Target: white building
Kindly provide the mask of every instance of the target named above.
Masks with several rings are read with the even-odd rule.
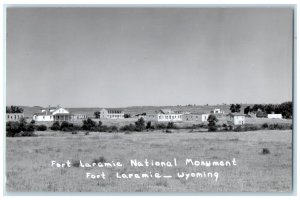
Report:
[[[22,118],[24,118],[24,113],[6,113],[6,121],[18,121]]]
[[[42,110],[38,113],[36,113],[34,114],[32,119],[38,122],[41,121],[41,122],[54,121],[53,115],[52,113],[58,108],[56,107],[52,107],[48,106],[50,107],[46,109],[40,109]]]
[[[214,114],[224,114],[224,111],[220,111],[222,110],[218,108],[215,108],[213,111]]]
[[[230,124],[237,125],[241,125],[245,124],[245,116],[246,116],[245,114],[237,113],[230,113],[229,115],[228,113],[229,119],[228,123]]]
[[[274,119],[282,119],[282,114],[269,114],[268,113],[267,118]]]
[[[67,110],[63,108],[58,106],[59,107],[50,107],[46,109],[41,109],[41,111],[40,113],[36,113],[34,114],[32,119],[38,122],[48,122],[55,121],[55,120],[59,121],[64,118],[60,118],[59,115],[64,114],[69,114],[71,113]]]
[[[157,121],[165,122],[178,121],[182,121],[182,114],[183,116],[182,112],[178,111],[173,111],[170,109],[161,109],[157,114]]]
[[[124,119],[124,112],[122,110],[118,109],[106,109],[104,108],[100,110],[100,119]]]

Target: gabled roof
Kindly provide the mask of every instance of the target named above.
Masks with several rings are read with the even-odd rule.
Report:
[[[100,109],[103,110],[103,109],[108,111],[109,112],[119,113],[123,113],[123,110],[122,109],[114,108],[104,108]]]
[[[156,113],[161,114],[181,114],[184,112],[180,111],[173,111],[170,109],[161,109]]]

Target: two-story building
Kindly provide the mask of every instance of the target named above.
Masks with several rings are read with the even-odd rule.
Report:
[[[124,112],[120,109],[111,109],[113,108],[106,109],[104,108],[100,110],[100,119],[124,119]]]

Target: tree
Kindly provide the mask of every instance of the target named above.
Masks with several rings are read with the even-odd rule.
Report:
[[[137,119],[139,120],[135,122],[136,130],[136,131],[140,132],[144,130],[145,130],[145,122],[143,118],[139,118],[141,119]]]
[[[151,121],[148,121],[146,127],[146,129],[150,129],[151,127]]]
[[[23,113],[23,108],[17,106],[13,106],[13,105],[9,107],[7,105],[6,109],[6,113]]]
[[[87,120],[83,120],[83,121],[82,129],[85,130],[90,130],[95,128],[96,126],[96,122],[92,120],[89,118]]]
[[[130,118],[132,116],[129,114],[124,114],[124,118]]]
[[[100,111],[96,111],[95,113],[94,111],[95,118],[100,118]]]
[[[252,107],[248,106],[244,109],[244,114],[248,114],[250,112],[251,108]]]
[[[230,109],[231,112],[235,113],[235,112],[239,113],[241,108],[241,105],[239,104],[231,104]]]
[[[208,131],[212,132],[217,130],[216,123],[217,121],[218,123],[218,120],[216,116],[212,114],[210,114],[207,120],[208,122]]]

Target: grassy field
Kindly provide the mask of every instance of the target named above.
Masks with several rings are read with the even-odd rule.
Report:
[[[288,192],[292,190],[292,130],[279,131],[273,130],[246,132],[218,132],[214,133],[202,132],[188,132],[188,130],[175,130],[172,134],[168,134],[156,131],[150,132],[126,134],[122,133],[92,133],[86,135],[82,132],[76,135],[66,133],[49,131],[37,133],[42,135],[38,137],[6,138],[6,192],[36,192],[41,191],[62,192],[184,192]],[[89,163],[102,156],[108,161],[119,161],[125,165],[119,168],[94,168],[90,169],[78,167],[64,168],[57,168],[51,167],[51,161],[64,162],[68,160],[73,162],[81,160]],[[186,166],[184,162],[186,158],[215,161],[236,159],[237,166],[229,167],[213,167],[207,168]],[[129,166],[129,160],[134,159],[142,160],[146,158],[150,160],[165,161],[177,158],[178,166],[169,168],[163,167],[133,168]],[[150,179],[115,179],[115,173],[140,173],[149,171],[158,172],[162,174],[174,175],[172,178]],[[214,171],[219,173],[218,180],[206,178],[191,178],[187,179],[174,177],[178,171],[190,172],[205,171]],[[98,174],[103,171],[107,174],[107,179],[86,179],[86,172]],[[261,153],[263,148],[269,149],[270,153],[265,155]]]

